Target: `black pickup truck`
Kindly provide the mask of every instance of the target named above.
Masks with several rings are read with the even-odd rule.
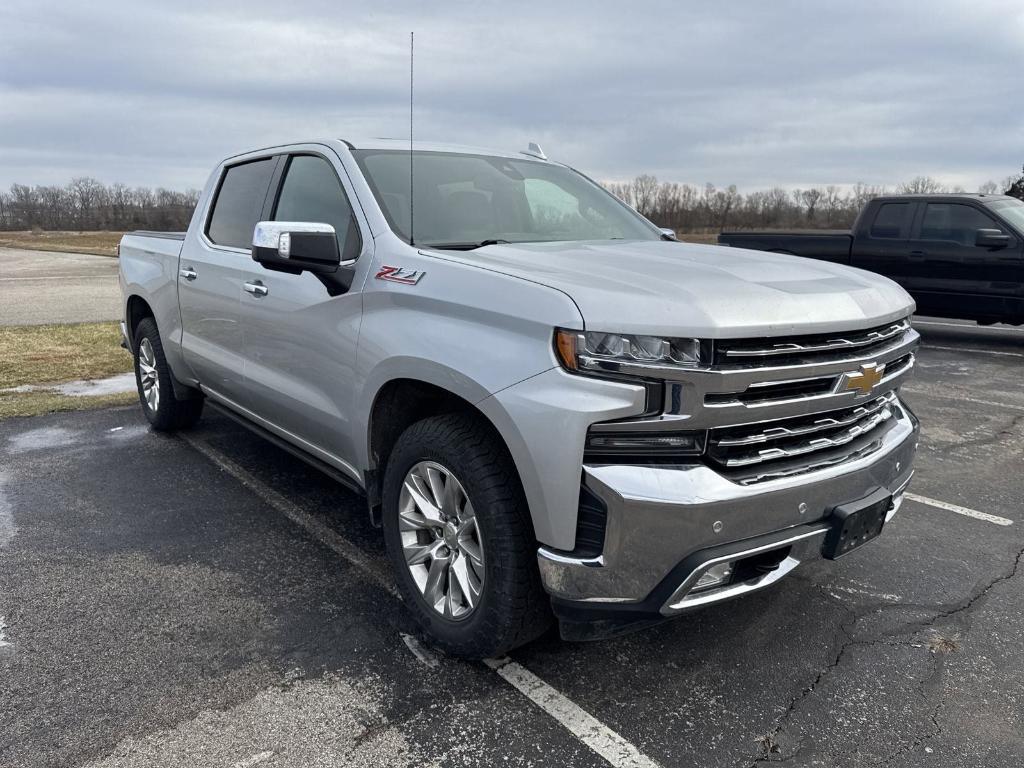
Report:
[[[974,320],[982,324],[998,323],[1024,324],[1024,201],[1001,195],[965,194],[940,194],[936,195],[894,195],[874,198],[864,207],[851,231],[752,231],[722,232],[718,239],[720,244],[796,255],[855,266],[887,276],[902,285],[916,299],[919,314]]]

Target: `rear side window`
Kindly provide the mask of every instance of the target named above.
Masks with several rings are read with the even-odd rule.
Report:
[[[910,203],[884,203],[880,207],[871,226],[870,233],[871,238],[891,238],[896,239],[907,236],[907,225],[911,207]]]
[[[274,165],[272,157],[229,167],[226,171],[216,197],[206,233],[209,239],[215,244],[245,249],[251,248],[253,233],[261,214]]]
[[[977,229],[999,229],[998,225],[993,219],[973,206],[960,204],[928,203],[922,221],[919,239],[949,241],[968,246],[975,245]]]
[[[274,221],[284,221],[328,224],[334,227],[338,242],[339,252],[344,260],[354,259],[358,256],[360,248],[359,236],[350,205],[333,167],[321,157],[306,155],[298,155],[291,158],[278,199],[274,216]]]

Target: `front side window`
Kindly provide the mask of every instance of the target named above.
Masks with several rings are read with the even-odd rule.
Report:
[[[943,203],[927,203],[919,236],[921,240],[930,240],[949,241],[968,246],[974,246],[977,229],[999,229],[997,223],[990,217],[971,205]]]
[[[298,155],[290,159],[273,217],[275,221],[285,221],[328,224],[334,227],[342,260],[349,260],[358,257],[360,246],[358,231],[350,205],[335,171],[328,161],[318,156]]]
[[[468,249],[490,240],[511,243],[598,240],[659,240],[661,235],[656,228],[597,185],[571,169],[556,164],[515,158],[455,153],[419,151],[413,153],[413,175],[416,190],[410,207],[410,153],[396,150],[358,150],[352,151],[394,233],[409,243],[411,227],[417,244],[425,246]]]
[[[254,229],[260,218],[274,165],[273,158],[259,160],[228,167],[224,174],[214,202],[206,233],[211,242],[219,245],[245,249],[251,249]]]

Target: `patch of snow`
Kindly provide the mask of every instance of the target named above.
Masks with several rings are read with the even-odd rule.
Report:
[[[29,451],[59,447],[65,447],[79,441],[81,435],[76,431],[61,427],[45,427],[26,431],[8,438],[9,452],[14,453],[21,453]]]
[[[1,389],[0,393],[5,393],[52,392],[69,396],[94,396],[114,394],[134,391],[136,387],[135,373],[129,372],[102,379],[90,380],[79,380],[57,384],[34,385],[30,384]]]

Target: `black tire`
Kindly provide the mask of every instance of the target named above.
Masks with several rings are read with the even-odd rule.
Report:
[[[386,545],[403,598],[431,641],[450,655],[474,659],[496,657],[541,635],[551,623],[550,602],[542,587],[536,559],[536,547],[526,501],[512,461],[489,426],[470,415],[456,414],[428,418],[409,427],[399,438],[386,464],[383,492],[383,523]],[[440,614],[424,598],[406,562],[399,524],[399,505],[402,487],[408,473],[423,461],[439,463],[458,479],[475,511],[476,527],[484,553],[484,577],[480,598],[467,617],[455,621]]]
[[[165,357],[156,324],[153,318],[147,317],[140,321],[135,330],[133,341],[134,368],[139,397],[145,416],[155,431],[173,431],[192,427],[201,416],[205,399],[197,393],[188,399],[179,400],[175,396],[170,370]],[[157,397],[154,403],[147,395],[149,388],[144,387],[144,378],[157,387]],[[155,374],[145,372],[151,368]]]

